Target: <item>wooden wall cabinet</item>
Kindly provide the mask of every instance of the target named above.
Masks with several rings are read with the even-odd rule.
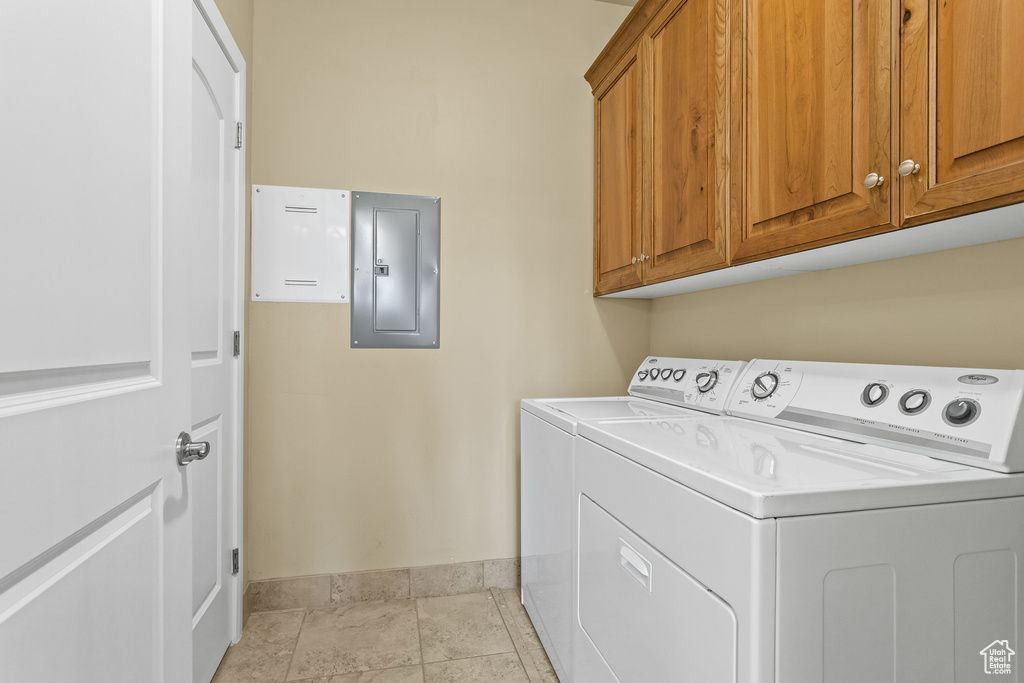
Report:
[[[904,0],[898,18],[901,42],[901,161],[911,160],[922,168],[900,180],[902,221],[905,227],[1024,200],[1024,3],[1019,0],[987,0],[980,2],[941,0]]]
[[[745,28],[746,44],[736,40],[731,63],[739,71],[741,87],[734,92],[741,144],[736,153],[732,176],[733,194],[744,199],[735,205],[731,223],[731,262],[741,263],[896,228],[892,210],[897,192],[889,170],[895,152],[892,132],[897,96],[893,73],[894,29],[892,0],[789,0],[783,3],[766,0],[748,0],[746,17],[739,14],[742,3],[734,3],[737,25]],[[873,172],[883,179],[877,187],[865,187],[865,178]]]
[[[746,263],[1004,205],[1024,201],[1024,2],[1017,0],[956,1],[913,0],[641,0],[587,74],[596,97],[595,295]]]
[[[727,266],[727,150],[715,142],[724,136],[727,124],[725,14],[726,0],[671,0],[645,3],[636,9],[646,12],[627,49],[605,52],[588,74],[595,96],[595,296]]]
[[[642,189],[641,166],[641,134],[640,127],[641,69],[639,63],[638,46],[634,46],[611,76],[595,94],[595,295],[642,285],[641,195]]]

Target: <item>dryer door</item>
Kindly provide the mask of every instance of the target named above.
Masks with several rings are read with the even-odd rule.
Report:
[[[600,652],[600,657],[582,655],[576,663],[594,669],[576,671],[577,681],[619,681],[623,683],[649,683],[656,681],[723,683],[736,681],[736,661],[737,622],[731,607],[586,496],[581,495],[579,515],[579,620],[587,639],[580,647]]]

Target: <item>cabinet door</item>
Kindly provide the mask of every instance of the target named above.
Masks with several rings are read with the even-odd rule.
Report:
[[[922,166],[919,172],[902,179],[904,223],[910,225],[1024,200],[1024,3],[1019,0],[986,0],[943,2],[932,0],[905,0],[902,17],[902,159],[910,159]]]
[[[895,42],[892,0],[748,0],[744,28],[747,43],[742,55],[732,53],[733,68],[746,57],[743,87],[734,97],[745,97],[742,128],[744,160],[734,159],[733,193],[743,192],[745,201],[733,217],[731,243],[733,262],[745,262],[892,229],[891,209],[895,195],[891,174],[893,105],[893,48]],[[868,189],[864,182],[871,172],[885,179],[880,186]]]
[[[676,0],[669,2],[648,27],[642,43],[645,53],[644,94],[645,136],[644,172],[646,195],[644,241],[644,282],[648,283],[726,266],[728,260],[725,221],[727,160],[725,144],[716,148],[717,137],[725,138],[726,117],[716,90],[716,49],[724,53],[724,12],[715,12],[715,5],[724,7],[724,0]],[[728,77],[723,59],[717,76],[723,84]]]
[[[594,292],[599,295],[641,285],[641,236],[640,125],[639,106],[640,68],[635,48],[595,93],[595,201]]]

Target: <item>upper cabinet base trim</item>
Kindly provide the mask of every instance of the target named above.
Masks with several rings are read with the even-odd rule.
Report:
[[[904,257],[1024,237],[1024,203],[1008,206],[928,224],[786,255],[606,295],[599,298],[631,298],[652,299],[805,273]]]

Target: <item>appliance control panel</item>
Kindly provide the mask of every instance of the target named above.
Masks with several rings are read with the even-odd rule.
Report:
[[[1024,416],[1021,411],[1024,392],[1024,370],[984,370],[912,366],[871,365],[755,359],[747,365],[725,409],[728,414],[859,442],[880,445],[1003,472],[1024,472]]]
[[[727,361],[662,357],[651,356],[645,359],[632,378],[628,391],[630,395],[716,414],[723,414],[729,395],[735,386],[745,364],[743,361]]]

